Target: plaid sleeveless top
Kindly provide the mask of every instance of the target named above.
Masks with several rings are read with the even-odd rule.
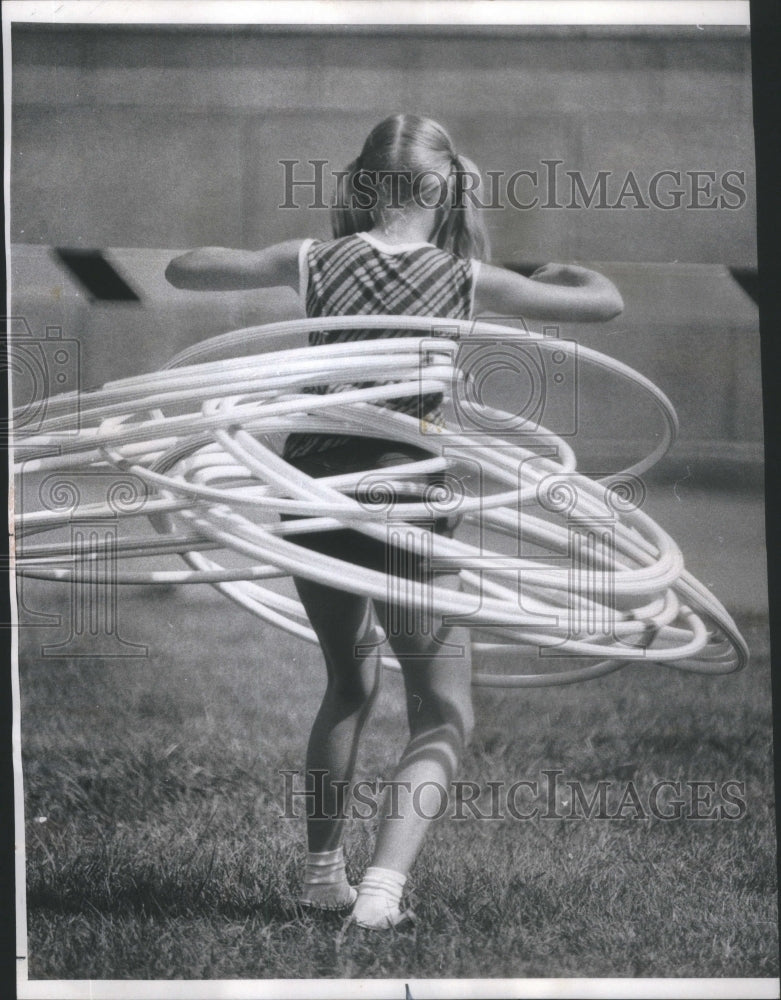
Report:
[[[308,317],[340,316],[366,314],[421,315],[442,318],[468,319],[473,313],[475,287],[479,261],[461,259],[428,243],[386,244],[370,234],[362,233],[324,242],[308,240],[302,244],[299,255],[300,295]],[[380,405],[436,423],[441,420],[442,394],[428,394],[390,400]],[[291,434],[285,443],[285,458],[298,458],[344,444],[349,437],[317,434]],[[377,338],[414,335],[410,330],[356,330],[311,331],[308,342],[316,345]],[[318,393],[335,392],[379,383],[357,383],[313,388]]]

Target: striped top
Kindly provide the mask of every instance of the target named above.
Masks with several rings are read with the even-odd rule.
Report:
[[[428,243],[387,244],[368,233],[361,233],[329,241],[304,240],[299,253],[300,296],[308,318],[369,314],[420,315],[441,318],[468,319],[473,313],[475,287],[479,261],[461,259]],[[442,394],[428,394],[390,400],[380,405],[436,423],[441,419]],[[349,438],[318,434],[290,434],[285,446],[285,458],[294,458],[318,452],[346,443]],[[318,330],[309,334],[310,345],[412,335],[412,330]],[[379,383],[359,383],[316,387],[311,390],[320,393],[343,391]]]

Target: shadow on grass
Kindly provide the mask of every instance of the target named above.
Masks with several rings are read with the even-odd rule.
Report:
[[[286,923],[307,915],[289,895],[282,896],[272,892],[262,896],[251,891],[227,893],[223,887],[184,886],[175,882],[145,881],[143,877],[133,876],[131,885],[108,884],[103,887],[96,886],[86,890],[75,885],[31,885],[28,890],[28,909],[62,914],[82,914],[87,909],[102,916],[171,917],[191,917],[207,914],[232,920],[261,919],[268,923]]]

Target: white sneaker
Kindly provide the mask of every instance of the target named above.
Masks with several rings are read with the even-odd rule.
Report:
[[[356,914],[354,907],[350,920],[357,926],[363,929],[385,931],[393,929],[405,923],[415,924],[416,917],[413,911],[409,908],[403,911],[398,907],[390,907],[374,913]]]
[[[406,921],[414,921],[415,917],[411,910],[401,911],[400,904],[403,887],[407,877],[397,871],[369,866],[359,887],[356,901],[351,916],[351,921],[361,928],[375,930],[387,930],[398,926]]]

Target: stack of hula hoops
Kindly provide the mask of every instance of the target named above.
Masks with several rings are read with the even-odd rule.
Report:
[[[533,345],[535,352],[572,352],[571,343],[491,323],[389,315],[298,320],[239,330],[202,342],[176,356],[163,371],[108,383],[98,390],[52,396],[35,427],[13,433],[15,469],[26,477],[61,477],[39,509],[21,511],[16,520],[16,572],[26,576],[69,582],[84,574],[84,556],[58,537],[75,516],[134,525],[113,542],[119,565],[111,577],[117,584],[209,584],[264,621],[309,641],[317,641],[300,603],[277,581],[292,574],[385,602],[391,585],[400,605],[422,607],[470,628],[476,664],[490,663],[492,671],[474,670],[474,685],[520,687],[565,684],[597,677],[639,661],[715,675],[740,670],[748,661],[747,645],[724,606],[687,571],[675,541],[644,512],[642,475],[670,448],[678,429],[674,410],[665,395],[644,376],[602,354],[578,345],[576,363],[596,366],[651,398],[659,412],[662,430],[654,451],[630,467],[598,480],[579,474],[571,445],[554,431],[484,403],[475,374],[459,366],[462,345],[479,336]],[[428,457],[391,467],[313,479],[280,458],[279,442],[291,431],[391,439],[423,448]],[[460,576],[459,590],[437,585],[437,575],[418,580],[369,569],[295,544],[304,534],[347,528],[401,546]],[[454,397],[486,431],[471,433],[455,418],[431,426],[382,404],[429,392]],[[272,351],[267,344],[322,330],[390,330],[400,335]],[[99,502],[84,502],[66,486],[68,474],[88,469],[116,475],[116,490]],[[459,514],[461,527],[452,538],[428,530],[427,520]],[[180,556],[184,569],[133,569],[133,560]],[[382,663],[398,667],[389,652]]]

